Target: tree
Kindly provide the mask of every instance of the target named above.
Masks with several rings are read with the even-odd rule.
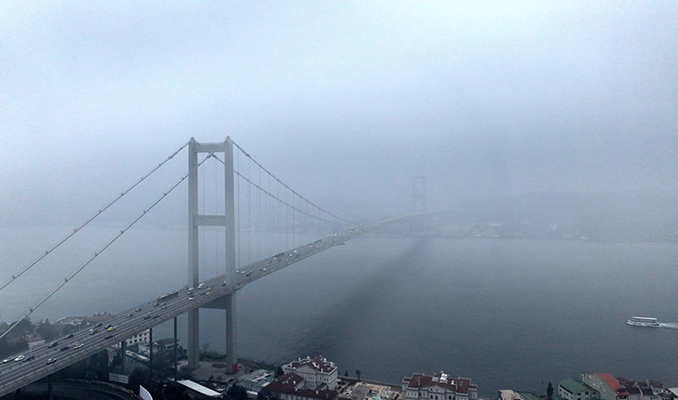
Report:
[[[276,396],[274,395],[270,392],[262,390],[260,390],[257,395],[257,400],[277,400]]]
[[[148,390],[152,390],[154,385],[146,369],[136,367],[129,376],[128,383],[128,387],[138,394],[139,392],[139,386],[142,385]]]
[[[47,342],[57,337],[60,333],[58,327],[50,323],[51,322],[47,319],[40,323],[36,329],[36,332],[40,334]]]
[[[547,398],[548,400],[552,400],[553,394],[553,387],[551,382],[549,382],[547,388]]]
[[[111,366],[121,366],[123,362],[123,360],[120,354],[115,354],[111,363]]]
[[[349,376],[348,372],[346,369],[345,372],[344,376],[347,377]]]
[[[357,379],[360,380],[361,371],[360,370],[356,370],[355,373],[357,375]]]
[[[247,391],[245,388],[237,384],[233,384],[227,391],[227,395],[231,398],[235,400],[248,400]]]
[[[282,366],[280,366],[276,369],[275,376],[277,377],[281,376],[285,373],[284,372],[282,368]]]

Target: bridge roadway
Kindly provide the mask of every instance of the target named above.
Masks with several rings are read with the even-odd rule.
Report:
[[[55,341],[34,347],[31,351],[17,354],[4,359],[0,365],[0,397],[88,357],[102,350],[195,308],[204,306],[254,281],[292,264],[332,247],[339,245],[368,231],[375,229],[392,220],[386,220],[353,229],[309,243],[248,265],[236,271],[237,277],[232,290],[227,289],[224,275],[204,281],[201,288],[181,287],[177,296],[164,300],[154,300],[117,314],[96,328],[96,333],[86,330],[80,331],[71,337],[56,339]],[[109,325],[114,329],[106,330]]]

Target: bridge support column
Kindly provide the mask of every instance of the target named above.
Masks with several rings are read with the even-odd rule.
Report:
[[[126,368],[126,358],[127,360],[126,351],[127,349],[126,340],[121,341],[120,351],[121,363],[122,373],[125,374]]]
[[[231,370],[231,373],[236,373],[238,370],[237,347],[237,341],[236,339],[237,335],[236,312],[236,291],[225,297],[226,319],[226,363]]]
[[[177,354],[178,341],[177,338],[177,317],[174,317],[173,325],[174,331],[174,349],[173,353],[174,363],[174,373],[173,375],[175,382],[177,378],[178,365]]]
[[[199,309],[197,308],[192,310],[188,311],[188,340],[187,347],[188,369],[194,369],[199,366]]]
[[[48,398],[49,400],[53,400],[53,383],[52,374],[51,374],[49,375],[48,376]]]
[[[153,377],[153,328],[150,328],[149,331],[149,373],[152,380]]]

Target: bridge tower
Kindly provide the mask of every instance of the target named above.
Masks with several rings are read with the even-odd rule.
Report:
[[[233,155],[233,143],[228,136],[223,143],[198,143],[192,137],[189,144],[188,159],[188,272],[189,286],[197,287],[200,281],[199,272],[199,226],[223,226],[225,230],[225,285],[227,289],[231,289],[231,293],[205,305],[204,308],[216,308],[226,310],[226,346],[227,356],[226,361],[234,374],[238,368],[237,360],[236,331],[236,293],[234,289],[236,274],[235,241],[235,209]],[[200,215],[198,207],[198,153],[207,153],[211,155],[218,153],[224,153],[224,177],[225,181],[224,190],[224,215]],[[199,366],[199,308],[188,311],[188,368],[195,368]]]

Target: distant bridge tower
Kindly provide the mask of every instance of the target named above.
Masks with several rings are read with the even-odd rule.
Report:
[[[229,137],[222,143],[197,143],[192,137],[189,144],[188,169],[189,173],[188,192],[188,274],[189,286],[197,287],[200,281],[199,272],[199,226],[223,226],[225,230],[225,286],[232,290],[230,295],[224,296],[204,306],[206,308],[226,309],[226,361],[233,373],[237,371],[236,321],[236,293],[233,289],[235,284],[236,273],[235,250],[235,208],[234,189],[233,144]],[[224,153],[224,170],[225,188],[224,192],[225,206],[223,215],[200,215],[198,207],[198,153],[207,153],[211,154]],[[188,368],[194,368],[199,366],[199,308],[188,311]]]
[[[413,212],[417,213],[426,212],[426,180],[425,176],[413,177]]]

